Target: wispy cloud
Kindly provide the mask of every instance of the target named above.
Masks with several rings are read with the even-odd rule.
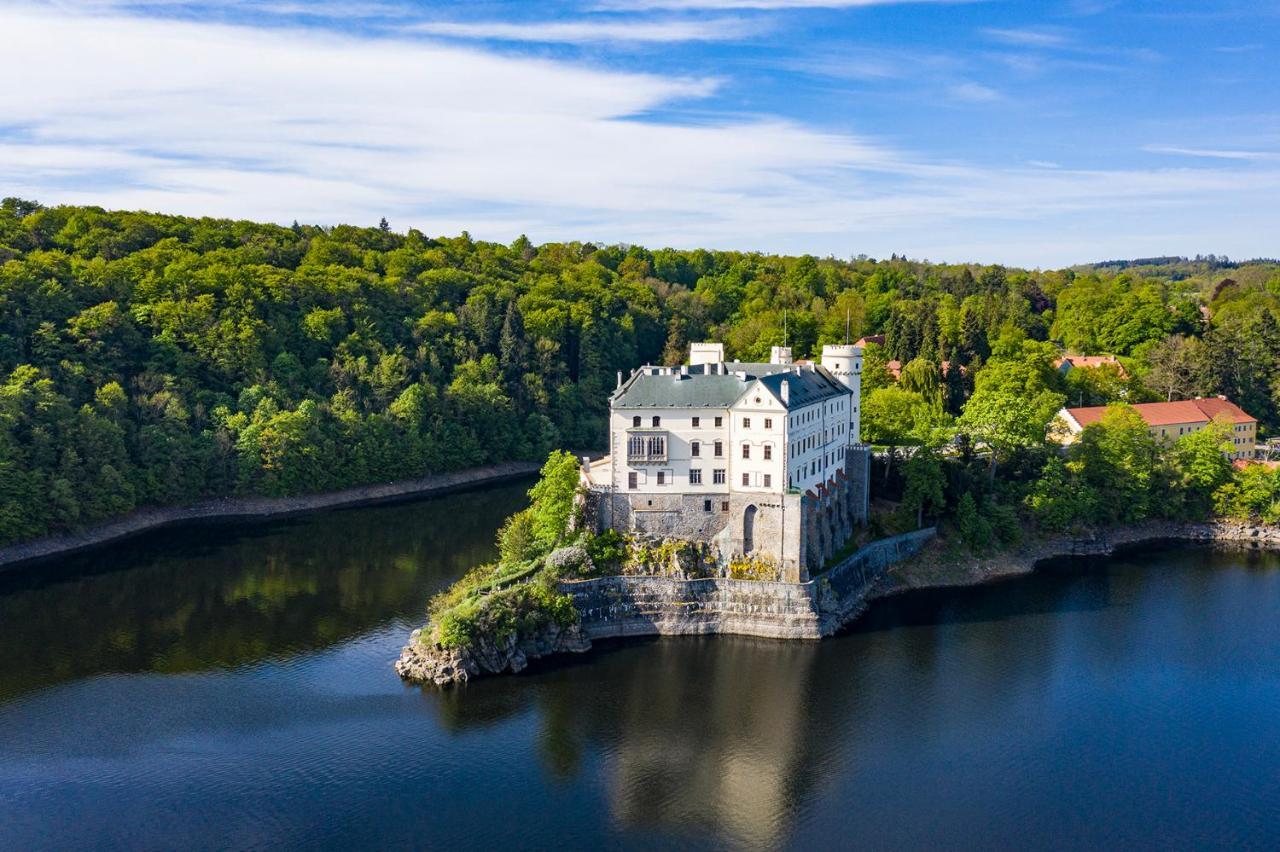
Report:
[[[981,31],[990,39],[1006,44],[1024,47],[1057,48],[1071,45],[1073,40],[1071,35],[1066,31],[1058,29],[1034,28],[986,28]]]
[[[630,11],[639,11],[660,9],[671,10],[778,10],[812,8],[849,8],[917,4],[954,4],[980,2],[985,0],[601,0],[594,7],[601,10]]]
[[[1001,100],[1002,96],[996,89],[970,81],[965,81],[950,86],[948,90],[952,97],[957,100],[972,103],[983,103]]]
[[[1271,161],[1280,160],[1280,152],[1256,151],[1224,149],[1210,149],[1165,145],[1146,145],[1143,150],[1152,153],[1201,158],[1246,161]]]
[[[1260,156],[1227,166],[1211,160],[1176,169],[1095,169],[981,166],[895,147],[870,136],[829,130],[772,115],[725,115],[706,102],[722,85],[712,76],[640,73],[529,58],[427,39],[381,37],[277,26],[267,28],[0,5],[0,30],[7,38],[0,64],[0,186],[11,193],[51,203],[68,202],[280,221],[376,222],[379,216],[435,234],[467,230],[484,238],[578,239],[843,254],[906,251],[919,256],[1051,264],[1100,255],[1177,252],[1187,247],[1167,242],[1179,214],[1199,240],[1217,240],[1213,250],[1248,255],[1245,239],[1262,246],[1280,227],[1280,211],[1261,201],[1235,220],[1241,197],[1272,198],[1280,191],[1280,167]],[[669,118],[692,106],[708,106],[697,123]],[[1160,235],[1141,231],[1162,210]]]
[[[401,30],[449,38],[550,43],[647,42],[664,43],[694,41],[730,41],[758,34],[767,28],[767,23],[761,20],[748,21],[742,18],[647,20],[643,19],[609,20],[584,20],[520,23],[496,21],[480,22],[427,22],[409,25]]]

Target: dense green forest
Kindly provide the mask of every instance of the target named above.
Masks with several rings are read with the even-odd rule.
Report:
[[[934,447],[943,435],[989,451],[990,478],[1039,475],[1047,461],[1037,452],[1056,406],[1225,393],[1273,430],[1280,416],[1280,266],[1159,258],[1149,264],[1038,271],[859,257],[848,260],[566,243],[535,246],[523,237],[507,245],[374,227],[278,225],[39,204],[8,198],[0,206],[0,544],[82,525],[135,508],[227,494],[297,494],[513,459],[542,459],[553,446],[590,447],[603,443],[607,400],[616,372],[647,362],[679,362],[693,339],[723,339],[732,358],[761,359],[783,338],[783,311],[797,357],[852,335],[885,333],[885,345],[868,347],[865,408],[868,436],[885,445]],[[1116,354],[1125,370],[1056,370],[1052,363],[1063,347],[1075,352]],[[894,385],[886,364],[901,361],[903,379]],[[919,489],[891,470],[892,488]]]

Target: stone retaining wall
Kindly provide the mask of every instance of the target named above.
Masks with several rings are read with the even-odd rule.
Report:
[[[593,639],[643,635],[731,634],[786,639],[815,639],[836,632],[865,608],[865,598],[892,563],[915,553],[935,534],[933,528],[871,543],[815,579],[802,583],[772,582],[716,578],[685,580],[662,577],[620,576],[561,583],[561,589],[573,597],[585,633]]]

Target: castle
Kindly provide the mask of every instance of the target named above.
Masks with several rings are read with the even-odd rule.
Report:
[[[789,347],[773,347],[770,363],[725,362],[722,343],[693,343],[688,364],[676,367],[643,366],[622,378],[610,400],[609,455],[583,467],[583,480],[596,527],[704,542],[714,545],[720,558],[753,557],[775,563],[782,581],[804,582],[844,545],[856,524],[866,520],[870,455],[859,439],[862,350],[854,345],[824,345],[820,364],[792,361]]]

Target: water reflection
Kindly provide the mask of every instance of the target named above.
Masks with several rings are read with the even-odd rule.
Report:
[[[429,596],[476,563],[492,558],[495,521],[523,505],[528,482],[524,481],[481,492],[460,493],[436,500],[331,512],[258,525],[214,524],[159,531],[133,541],[0,576],[0,701],[52,684],[104,672],[183,672],[233,666],[330,647],[394,618],[418,619]]]
[[[83,558],[61,570],[0,577],[0,764],[0,848],[127,846],[170,848],[261,846],[356,848],[827,848],[1271,846],[1280,834],[1280,747],[1271,722],[1280,699],[1280,560],[1273,554],[1217,554],[1186,548],[1054,571],[986,588],[921,593],[877,603],[850,633],[819,643],[787,643],[729,637],[657,639],[602,645],[591,653],[448,691],[403,686],[388,665],[431,592],[489,555],[498,520],[523,502],[524,483],[503,490],[256,527],[175,532]]]

